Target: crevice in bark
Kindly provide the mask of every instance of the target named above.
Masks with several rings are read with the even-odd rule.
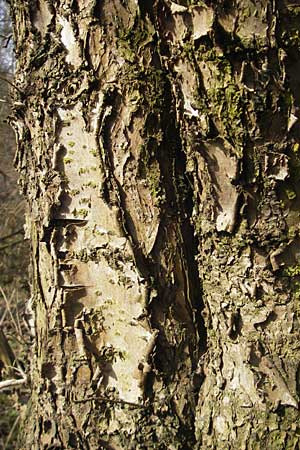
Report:
[[[102,193],[104,200],[109,204],[116,204],[119,208],[119,221],[121,226],[126,235],[128,235],[135,257],[137,268],[145,279],[149,280],[149,264],[142,251],[137,235],[134,222],[129,212],[125,206],[126,193],[114,174],[113,150],[112,129],[120,113],[121,98],[117,91],[115,91],[106,96],[105,102],[106,106],[111,107],[111,112],[109,117],[101,127],[101,135],[106,153],[104,164],[105,167],[106,165],[107,175]]]
[[[204,308],[204,304],[202,298],[202,288],[196,259],[198,252],[198,248],[199,244],[192,221],[193,200],[192,202],[193,194],[192,189],[186,175],[186,155],[179,149],[175,158],[176,163],[175,170],[175,180],[182,180],[182,184],[176,187],[178,192],[179,200],[179,205],[182,216],[181,221],[181,226],[183,241],[183,250],[187,264],[189,277],[188,281],[192,306],[195,311],[195,316],[197,332],[199,336],[199,343],[200,355],[206,351],[207,347],[207,334],[204,320],[201,314]]]
[[[162,129],[163,136],[162,141],[154,146],[154,156],[150,154],[148,162],[143,166],[145,171],[149,170],[152,156],[159,162],[159,185],[164,194],[163,200],[159,204],[160,214],[158,231],[155,243],[149,255],[146,255],[139,245],[139,241],[131,211],[126,206],[126,192],[115,174],[113,140],[117,120],[121,113],[122,102],[118,92],[106,98],[106,105],[111,108],[109,117],[101,127],[101,135],[104,140],[108,173],[119,203],[120,221],[133,246],[135,261],[140,272],[147,281],[150,293],[148,312],[153,328],[160,331],[156,344],[156,355],[154,359],[155,371],[147,376],[144,387],[146,397],[152,398],[156,372],[161,374],[167,386],[175,383],[179,391],[184,379],[190,384],[189,393],[193,399],[186,402],[186,418],[181,417],[185,434],[194,433],[193,417],[200,387],[199,382],[194,385],[193,372],[196,371],[199,359],[206,349],[206,330],[201,313],[203,309],[202,292],[196,260],[198,245],[191,222],[192,204],[192,189],[186,176],[186,158],[181,148],[181,142],[175,117],[171,87],[167,78],[164,74],[164,91],[163,109],[159,112],[152,111],[145,122],[145,126],[151,136],[145,136],[149,143],[153,134]],[[184,357],[188,347],[187,367],[181,362]],[[180,378],[175,382],[174,377],[179,368]],[[165,268],[162,262],[164,258],[169,259]],[[165,325],[170,322],[170,329],[166,332]],[[145,152],[153,151],[150,146]],[[146,176],[147,172],[141,176]]]
[[[207,337],[205,325],[201,313],[203,309],[202,290],[197,265],[195,258],[198,250],[198,243],[194,235],[194,231],[191,221],[191,216],[193,207],[191,186],[186,176],[186,158],[181,149],[181,141],[176,123],[170,86],[167,87],[165,95],[166,110],[162,118],[162,127],[165,131],[163,140],[157,156],[160,165],[161,177],[166,194],[165,209],[161,222],[161,229],[165,230],[166,236],[162,232],[158,238],[151,253],[154,271],[154,284],[157,288],[158,292],[157,296],[150,305],[153,327],[160,329],[157,346],[157,352],[154,360],[156,368],[162,373],[167,383],[173,383],[175,374],[181,372],[182,352],[188,341],[192,372],[196,370],[200,357],[207,349]],[[185,298],[186,306],[189,310],[189,319],[177,315],[175,307],[171,314],[184,324],[186,334],[183,342],[173,346],[168,338],[165,327],[161,325],[161,313],[167,320],[171,320],[168,311],[176,305],[176,292],[168,280],[168,276],[157,263],[166,243],[172,238],[172,232],[166,232],[172,223],[177,227],[177,242],[176,249],[181,255],[181,269],[185,279]],[[201,382],[192,377],[192,373],[185,373],[184,377],[190,378],[192,392],[191,397],[195,400],[186,402],[185,411],[189,419],[178,417],[181,423],[180,431],[186,435],[187,448],[192,448],[190,443],[194,441],[194,417]],[[176,415],[175,402],[173,408]],[[190,319],[192,324],[188,324]],[[180,380],[178,386],[180,390]]]
[[[141,17],[144,18],[145,18],[147,14],[148,14],[152,22],[155,19],[153,9],[153,1],[151,0],[138,0],[139,7],[141,12]]]
[[[103,3],[105,3],[101,0],[96,0],[95,3],[93,10],[93,13],[94,17],[100,21],[101,21],[103,17],[102,18],[103,12],[102,14],[103,7]]]

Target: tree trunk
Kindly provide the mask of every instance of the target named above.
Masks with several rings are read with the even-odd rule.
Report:
[[[35,340],[31,370],[32,400],[26,424],[27,440],[24,447],[35,449],[238,449],[295,449],[299,447],[299,324],[300,270],[299,259],[300,171],[299,128],[300,70],[300,9],[296,0],[179,1],[89,0],[11,0],[17,58],[14,124],[18,143],[17,162],[21,186],[28,203],[26,232],[32,243],[32,296],[29,305],[33,313]]]

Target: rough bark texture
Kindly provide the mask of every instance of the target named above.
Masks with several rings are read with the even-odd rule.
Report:
[[[18,142],[17,162],[21,186],[28,201],[27,234],[32,240],[33,295],[29,304],[33,314],[35,338],[32,366],[32,403],[28,413],[26,449],[72,448],[87,449],[299,449],[299,302],[300,292],[299,237],[300,153],[299,146],[300,52],[300,9],[297,1],[283,0],[190,1],[78,0],[11,0],[18,64],[16,78],[14,125]]]

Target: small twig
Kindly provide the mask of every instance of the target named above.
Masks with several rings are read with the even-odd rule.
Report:
[[[7,314],[10,312],[10,307],[8,307],[7,302],[7,301],[5,301],[6,305],[6,307],[2,317],[1,316],[0,325],[0,329],[2,325],[3,324]],[[11,301],[15,291],[15,289],[13,289],[11,295],[10,295],[9,304],[10,306]],[[7,300],[7,296],[6,299]],[[5,300],[5,297],[4,298]]]
[[[3,297],[6,304],[6,306],[8,310],[8,312],[11,318],[11,320],[17,333],[22,340],[22,336],[20,335],[18,327],[14,317],[11,310],[10,303],[12,299],[13,294],[15,293],[15,288],[12,292],[10,299],[10,301],[8,300],[6,295],[2,287],[0,285],[0,291]]]
[[[18,415],[15,420],[11,429],[5,442],[3,449],[4,450],[8,449],[8,445],[12,437],[18,423],[20,419],[20,415]]]
[[[7,48],[12,37],[12,34],[10,35],[6,38],[6,42],[4,46],[4,48]]]
[[[20,321],[19,313],[18,302],[18,292],[16,292],[16,298],[17,296],[16,301],[17,299],[16,304],[16,321],[18,325],[19,333],[19,337],[20,335],[23,339],[24,338],[22,328]]]
[[[5,178],[7,178],[7,176],[0,168],[0,174]]]
[[[0,38],[1,38],[7,42],[3,45],[3,48],[7,48],[10,41],[12,37],[12,34],[5,36],[7,35],[0,34]]]
[[[23,233],[23,228],[19,229],[16,231],[2,237],[0,237],[0,242],[10,238],[11,237],[12,237],[18,234]]]
[[[1,76],[0,75],[0,79],[8,83],[9,84],[15,89],[19,92],[22,93],[22,92],[16,85],[6,78]]]
[[[0,382],[0,391],[10,388],[19,386],[25,384],[27,381],[27,377],[19,379],[11,379],[5,380]]]
[[[4,322],[5,319],[8,312],[7,308],[5,308],[5,309],[2,316],[0,320],[0,328]]]
[[[13,366],[6,366],[6,368],[10,369],[16,373],[17,374],[21,375],[21,378],[17,378],[19,379],[23,379],[27,378],[26,374],[17,360],[14,361],[17,363],[17,367]]]
[[[24,240],[24,239],[20,240],[19,240],[5,245],[1,247],[0,246],[0,251],[5,250],[5,249],[15,245],[17,245],[25,241]]]

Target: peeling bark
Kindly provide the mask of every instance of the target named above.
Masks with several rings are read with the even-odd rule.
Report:
[[[299,445],[299,235],[299,26],[299,6],[297,2],[244,0],[212,2],[159,0],[152,2],[111,0],[11,1],[17,57],[14,125],[18,144],[16,162],[20,175],[20,184],[28,204],[26,232],[32,243],[32,292],[31,305],[36,329],[32,366],[32,401],[28,415],[26,448],[135,449],[296,449]]]

